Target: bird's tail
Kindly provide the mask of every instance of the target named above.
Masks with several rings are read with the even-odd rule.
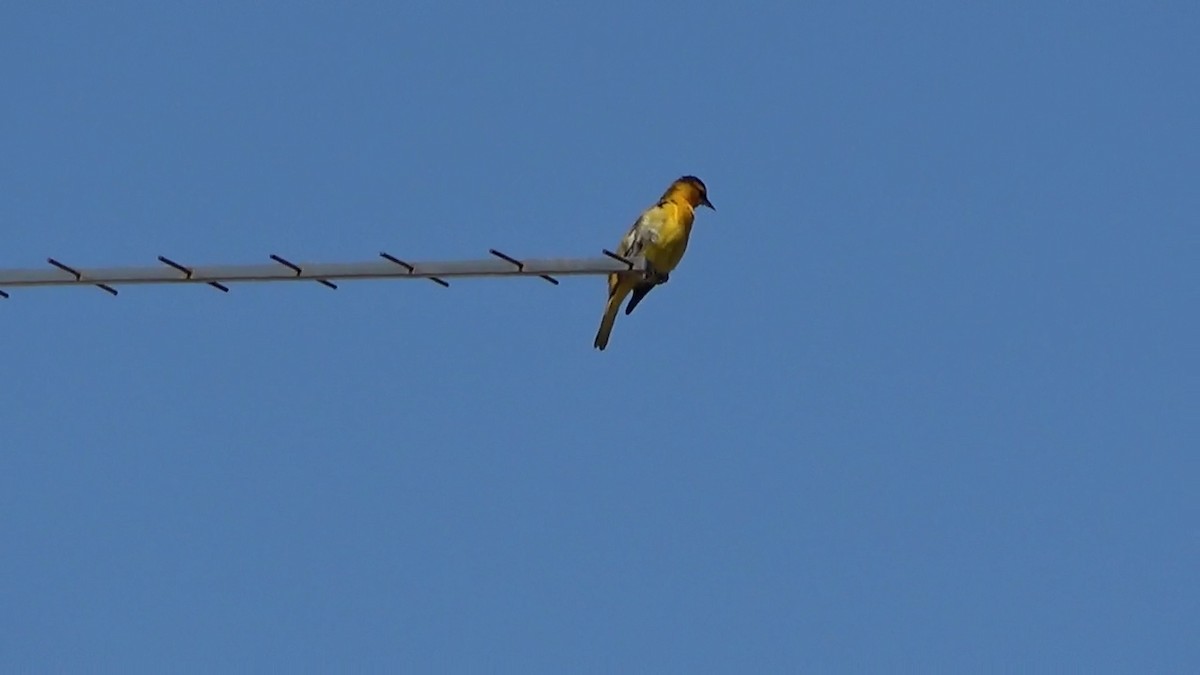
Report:
[[[608,344],[610,335],[620,308],[621,303],[624,299],[625,293],[613,293],[609,297],[602,320],[594,341],[594,347],[600,350],[604,350]]]

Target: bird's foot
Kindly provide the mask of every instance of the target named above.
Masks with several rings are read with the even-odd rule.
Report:
[[[657,285],[666,283],[669,279],[669,273],[665,272],[660,272],[651,264],[647,262],[645,273],[645,279],[649,282]]]

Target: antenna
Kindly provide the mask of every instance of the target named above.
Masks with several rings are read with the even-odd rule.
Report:
[[[228,294],[230,283],[257,282],[312,281],[334,290],[339,289],[334,280],[406,279],[427,279],[444,287],[451,285],[446,279],[480,277],[538,277],[554,285],[560,284],[556,276],[592,276],[619,273],[645,274],[645,262],[641,259],[629,259],[608,250],[603,250],[604,258],[519,259],[495,249],[489,249],[492,259],[408,262],[386,252],[379,252],[380,260],[344,263],[298,263],[277,254],[270,254],[271,264],[216,265],[196,266],[185,265],[165,256],[157,256],[163,266],[86,268],[66,264],[50,257],[46,260],[54,269],[0,269],[0,298],[8,299],[10,288],[52,286],[95,286],[114,296],[118,294],[117,285],[152,284],[205,284]]]

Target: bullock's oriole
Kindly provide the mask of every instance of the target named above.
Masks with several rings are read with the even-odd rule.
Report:
[[[700,179],[689,175],[675,180],[656,204],[643,212],[618,245],[617,252],[627,258],[643,257],[648,265],[645,274],[635,272],[611,274],[608,279],[608,298],[603,317],[594,342],[596,348],[602,350],[606,347],[621,303],[632,291],[632,296],[624,312],[628,315],[655,286],[667,282],[671,271],[677,266],[685,253],[695,216],[694,209],[700,205],[716,210],[707,197],[706,186]]]

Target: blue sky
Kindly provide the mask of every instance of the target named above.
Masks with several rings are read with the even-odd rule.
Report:
[[[13,671],[405,670],[411,672],[796,672],[977,671],[1194,672],[1200,661],[1200,526],[1198,242],[1200,12],[1193,3],[714,3],[426,3],[327,3],[32,3],[0,9],[0,267],[38,267],[49,255],[77,265],[151,264],[160,253],[188,263],[371,259],[381,249],[412,259],[481,258],[489,246],[528,257],[589,256],[609,246],[678,174],[702,176],[719,211],[701,213],[687,257],[666,285],[617,323],[608,352],[590,347],[605,297],[601,279],[464,281],[446,289],[420,282],[242,285],[226,295],[201,287],[21,290],[0,306],[4,335],[0,404],[0,664]]]

